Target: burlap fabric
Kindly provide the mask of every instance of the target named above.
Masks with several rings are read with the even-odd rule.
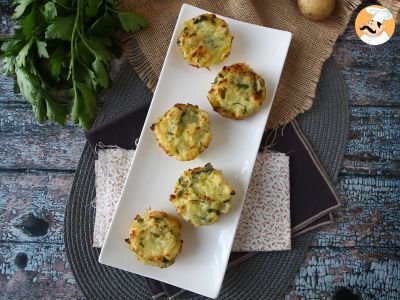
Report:
[[[304,112],[312,106],[316,87],[323,63],[330,56],[334,44],[337,38],[344,30],[355,7],[360,4],[361,0],[337,0],[334,14],[328,19],[322,22],[312,21],[302,15],[298,8],[296,0],[284,0],[280,1],[262,0],[245,1],[241,0],[210,1],[206,0],[169,1],[165,0],[120,0],[120,7],[125,10],[132,10],[142,13],[150,22],[149,28],[126,38],[125,48],[130,61],[138,75],[144,80],[150,89],[154,90],[157,82],[179,12],[183,3],[187,3],[221,15],[247,22],[288,31],[293,33],[293,38],[269,118],[267,128],[276,128],[291,121],[300,113]],[[400,0],[386,0],[381,3],[396,14],[400,5]],[[264,57],[259,59],[268,59],[267,49]]]

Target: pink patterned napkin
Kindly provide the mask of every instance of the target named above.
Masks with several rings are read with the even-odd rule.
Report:
[[[289,250],[291,244],[289,170],[289,157],[282,153],[268,152],[258,154],[238,227],[234,242],[232,251],[266,251]],[[93,237],[93,247],[101,247],[104,241],[110,223],[117,204],[135,151],[118,148],[108,148],[98,149],[98,158],[95,162],[96,210],[95,223]]]
[[[232,251],[261,251],[290,250],[291,246],[290,202],[289,167],[289,157],[282,153],[274,152],[266,152],[258,154],[244,204],[244,205],[234,241]]]

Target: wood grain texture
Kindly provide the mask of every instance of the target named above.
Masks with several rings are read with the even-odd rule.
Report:
[[[84,299],[76,283],[65,255],[64,244],[58,244],[42,242],[38,243],[28,242],[21,243],[17,242],[0,242],[0,299]],[[26,254],[27,258],[26,266],[22,266],[16,263],[16,257],[20,254]]]
[[[373,107],[368,106],[364,107],[350,107],[350,119],[348,143],[344,159],[342,173],[349,173],[394,176],[400,176],[400,107]]]
[[[292,290],[286,298],[291,300],[304,299],[331,299],[336,289],[340,287],[346,287],[350,289],[355,293],[361,296],[363,300],[374,299],[386,300],[399,299],[400,273],[399,249],[379,247],[346,248],[314,247],[309,253],[305,264],[296,276],[292,286]]]
[[[73,178],[74,173],[44,172],[33,171],[31,172],[0,172],[0,215],[2,220],[0,224],[0,242],[42,242],[63,244],[63,224],[64,212]],[[49,226],[43,235],[39,230],[33,231],[28,228],[27,220],[30,215],[43,221],[44,225],[46,222]],[[29,227],[40,227],[40,224],[34,224]]]
[[[75,170],[85,142],[84,136],[78,127],[69,125],[63,127],[52,124],[38,124],[31,110],[31,105],[19,96],[11,96],[13,89],[11,81],[9,78],[0,77],[0,146],[0,157],[2,158],[0,162],[0,169],[22,169]]]
[[[337,186],[339,192],[344,200],[343,206],[336,210],[334,214],[335,223],[324,227],[318,232],[315,245],[319,246],[336,247],[387,247],[400,248],[399,231],[400,233],[400,178],[392,178],[376,176],[347,176],[341,176]]]

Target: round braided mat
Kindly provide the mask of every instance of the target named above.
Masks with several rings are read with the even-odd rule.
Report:
[[[98,263],[99,249],[91,247],[95,213],[92,203],[95,196],[94,164],[95,156],[86,143],[76,172],[65,214],[64,237],[66,253],[76,280],[84,295],[90,299],[149,299],[151,295],[142,277],[134,274],[103,265]],[[297,118],[302,128],[330,177],[335,182],[340,169],[347,139],[348,109],[345,86],[341,73],[331,57],[325,62],[318,85],[313,108]],[[227,271],[219,299],[273,299],[282,298],[303,260],[306,252],[313,239],[313,233],[293,239],[292,250],[276,252],[260,253]],[[126,112],[142,107],[151,101],[152,94],[128,64],[124,64],[113,85],[101,95],[104,105],[96,121],[95,126],[108,122]],[[186,291],[177,298],[182,299],[202,299],[203,297]]]

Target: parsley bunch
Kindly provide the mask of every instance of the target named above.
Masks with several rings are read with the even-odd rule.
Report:
[[[120,29],[131,32],[137,31],[147,26],[147,21],[140,14],[133,12],[123,12],[118,9],[113,0],[15,0],[16,7],[13,18],[20,21],[20,26],[16,30],[14,35],[2,45],[1,49],[3,53],[3,72],[5,76],[15,76],[16,86],[24,97],[31,103],[35,116],[40,123],[48,119],[64,125],[68,114],[74,124],[78,124],[84,129],[90,129],[97,114],[98,107],[96,97],[96,92],[99,87],[104,88],[108,86],[110,81],[109,73],[113,56],[119,56],[121,52],[115,33]]]

